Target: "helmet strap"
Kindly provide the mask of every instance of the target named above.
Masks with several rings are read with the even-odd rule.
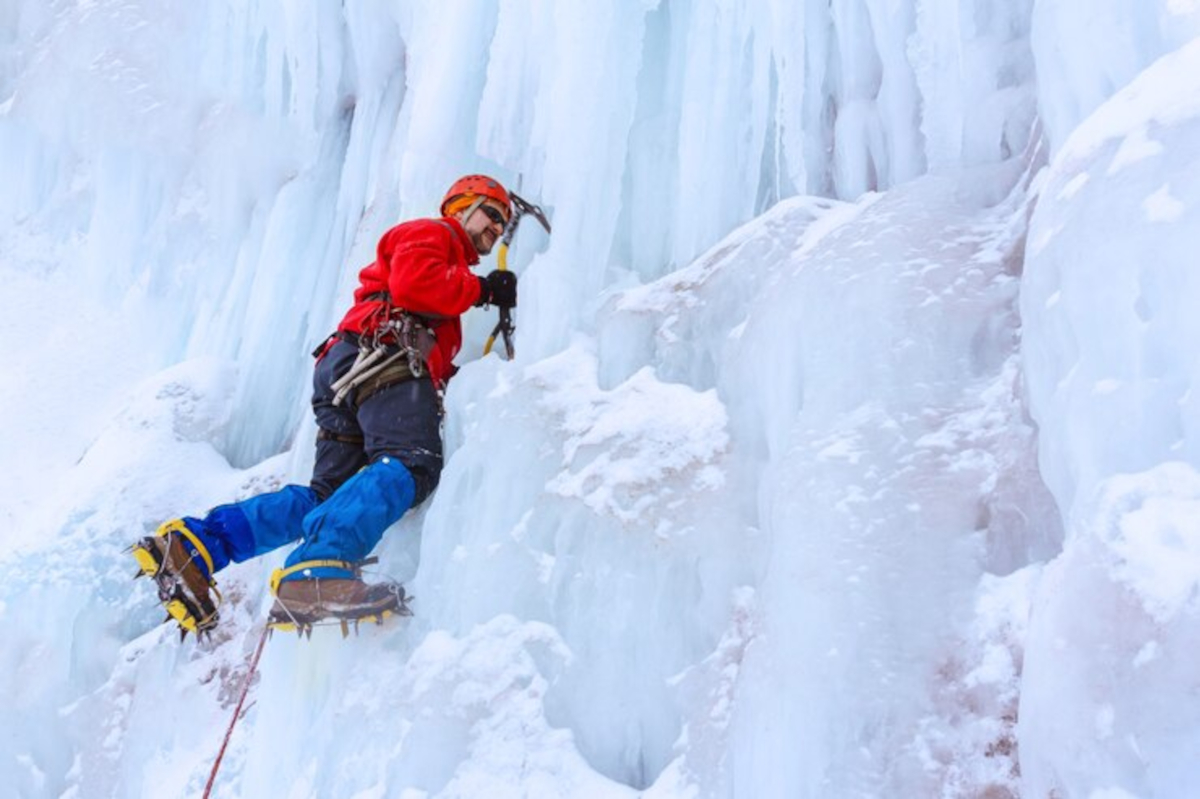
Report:
[[[482,206],[486,198],[482,196],[478,196],[473,203],[466,208],[461,217],[464,223]]]

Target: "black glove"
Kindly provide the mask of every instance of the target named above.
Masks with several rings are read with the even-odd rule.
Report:
[[[494,305],[499,308],[514,308],[517,303],[517,277],[512,271],[493,270],[486,278],[479,277],[481,291],[477,306],[488,304]]]

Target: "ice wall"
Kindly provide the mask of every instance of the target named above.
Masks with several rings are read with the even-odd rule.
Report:
[[[1042,469],[1070,525],[1065,552],[1047,568],[1046,583],[1035,603],[1021,711],[1023,772],[1031,792],[1075,795],[1110,787],[1138,796],[1183,796],[1185,785],[1194,784],[1200,704],[1193,699],[1186,665],[1200,637],[1200,610],[1195,601],[1200,580],[1192,506],[1197,497],[1197,359],[1189,342],[1196,341],[1198,291],[1194,245],[1199,201],[1200,45],[1194,42],[1160,59],[1098,108],[1067,139],[1047,176],[1030,230],[1030,247],[1022,300],[1031,406],[1040,424]]]
[[[978,641],[964,632],[982,571],[1004,574],[1056,551],[1058,522],[1031,457],[1033,429],[1022,421],[1016,361],[1016,277],[1026,212],[1019,187],[1008,202],[989,208],[983,200],[1016,176],[992,173],[983,184],[925,178],[854,205],[806,200],[785,201],[677,274],[620,296],[600,338],[610,354],[648,351],[661,376],[701,385],[711,380],[730,411],[731,453],[724,467],[735,485],[756,485],[745,539],[760,556],[754,594],[739,606],[749,619],[731,628],[712,664],[689,673],[700,704],[690,709],[681,764],[707,795],[934,795],[955,785],[952,768],[969,775],[959,784],[996,791],[1016,787],[1011,771],[982,756],[1012,737],[1013,694],[1002,699],[1004,679],[980,678],[974,694],[935,703],[934,696],[975,665]],[[979,733],[976,756],[946,740],[965,740],[972,715],[1011,718]],[[998,634],[997,651],[1010,648]]]
[[[1081,119],[1157,56],[1189,37],[1195,9],[1185,3],[1087,5],[1046,0],[886,0],[561,3],[534,0],[300,5],[269,0],[170,7],[113,0],[15,2],[0,8],[0,264],[5,271],[0,324],[35,392],[0,386],[7,411],[57,435],[54,447],[28,432],[10,439],[37,456],[0,458],[0,519],[17,529],[0,559],[1,709],[5,729],[33,731],[0,743],[2,782],[29,796],[199,795],[260,627],[269,560],[224,572],[229,614],[216,641],[178,647],[144,587],[130,588],[124,544],[163,519],[307,477],[307,351],[331,329],[380,233],[398,219],[431,213],[450,179],[488,170],[553,212],[554,236],[523,230],[512,255],[522,283],[517,362],[474,358],[492,319],[469,313],[464,367],[448,397],[448,466],[436,498],[388,534],[380,568],[409,582],[419,613],[407,626],[271,644],[217,786],[217,795],[949,796],[1120,790],[1172,796],[1186,772],[1190,706],[1137,715],[1187,686],[1194,616],[1187,546],[1194,482],[1188,445],[1190,364],[1171,344],[1187,332],[1188,275],[1154,269],[1184,251],[1189,198],[1165,170],[1190,168],[1183,116],[1143,81],[1114,109],[1136,121],[1120,142],[1067,139]],[[1121,253],[1153,240],[1164,248],[1132,277],[1114,264]],[[1052,499],[1035,467],[1035,429],[1025,415],[1026,363]],[[1122,678],[1106,686],[1085,679],[1098,651]],[[1114,613],[1064,639],[1078,618],[1107,601]],[[1080,251],[1111,265],[1114,282],[1093,281]],[[1037,198],[1030,273],[1022,280],[1027,218]],[[1134,613],[1139,623],[1108,649],[1112,620]],[[1120,436],[1129,410],[1143,414],[1142,437]],[[1061,544],[1061,509],[1076,542],[1044,569]],[[1113,159],[1084,182],[1076,160]],[[1139,283],[1132,317],[1116,288]],[[1066,737],[1084,754],[1067,758],[1052,745]],[[1110,210],[1125,213],[1107,250]],[[1129,705],[1104,698],[1132,684]]]
[[[403,63],[401,47],[381,58],[368,42],[353,46],[356,17],[343,21],[338,8],[286,9],[275,3],[171,9],[102,2],[82,5],[21,3],[7,11],[21,35],[9,45],[2,120],[4,200],[4,244],[27,269],[26,253],[53,252],[80,290],[129,315],[148,319],[149,334],[139,332],[138,345],[163,365],[188,356],[211,354],[253,365],[238,376],[239,413],[221,447],[243,465],[276,451],[302,417],[304,348],[329,322],[332,294],[365,204],[370,145],[347,156],[354,119],[376,141],[380,106],[390,102],[384,133],[392,129],[398,92],[380,84]],[[357,118],[350,80],[359,81],[369,93]],[[387,41],[386,28],[375,22],[371,41]]]
[[[1171,52],[1200,34],[1200,11],[1194,3],[1183,0],[1104,0],[1083,3],[1072,0],[1040,0],[1034,6],[1032,45],[1036,56],[1040,115],[1048,137],[1056,148],[1062,147],[1075,128],[1106,100],[1129,83],[1159,57]]]
[[[146,296],[177,310],[160,322],[164,361],[205,352],[280,364],[282,380],[260,370],[240,376],[239,397],[266,397],[265,407],[289,406],[290,416],[238,415],[226,447],[242,462],[276,449],[302,416],[302,363],[286,360],[328,327],[349,288],[341,261],[367,258],[375,236],[398,216],[427,213],[452,175],[486,167],[562,212],[538,281],[530,281],[526,345],[533,354],[551,354],[593,310],[589,298],[626,270],[650,279],[682,264],[781,197],[803,191],[849,198],[905,180],[938,163],[994,161],[1023,149],[1033,105],[1023,17],[1001,2],[907,6],[859,0],[803,4],[763,2],[623,4],[565,10],[549,2],[461,2],[452,15],[431,4],[358,3],[348,10],[298,9],[276,2],[207,6],[176,14],[109,2],[10,5],[11,43],[5,46],[5,147],[6,217],[28,219],[19,235],[50,225],[54,241],[72,241],[91,281],[112,299]],[[111,47],[105,35],[120,30],[122,44]],[[300,221],[306,238],[284,235]],[[328,300],[340,273],[343,293]]]

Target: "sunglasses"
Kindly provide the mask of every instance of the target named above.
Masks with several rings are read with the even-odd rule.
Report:
[[[486,205],[481,205],[480,209],[492,223],[497,224],[502,226],[506,226],[507,220],[503,214],[493,207]]]

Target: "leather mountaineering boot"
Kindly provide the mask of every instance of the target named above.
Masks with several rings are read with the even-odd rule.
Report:
[[[410,599],[401,585],[391,581],[369,584],[359,579],[357,569],[353,565],[334,561],[312,561],[276,572],[272,579],[272,589],[277,598],[271,610],[268,623],[273,629],[294,630],[302,634],[311,633],[312,626],[325,622],[336,621],[340,623],[344,635],[348,634],[349,623],[373,622],[380,624],[391,615],[412,616],[407,604]],[[290,573],[307,569],[315,566],[345,568],[353,573],[353,577],[307,577],[303,579],[282,580]]]
[[[181,639],[189,632],[197,634],[210,632],[218,622],[221,597],[212,578],[212,561],[204,547],[181,519],[176,519],[162,525],[154,536],[144,537],[130,548],[140,570],[134,577],[148,576],[157,584],[159,598],[168,612],[168,618],[176,621],[181,628]]]

